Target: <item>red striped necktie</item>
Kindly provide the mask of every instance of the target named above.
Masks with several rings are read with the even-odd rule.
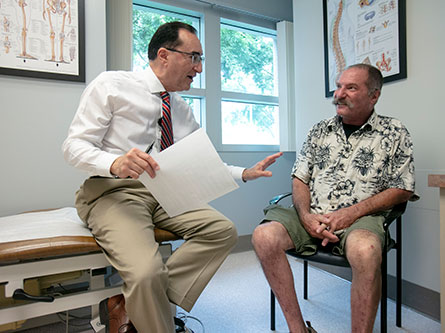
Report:
[[[161,151],[165,149],[174,143],[173,136],[172,121],[171,117],[170,100],[170,96],[168,92],[161,92],[162,104],[162,117],[160,121],[161,135]]]

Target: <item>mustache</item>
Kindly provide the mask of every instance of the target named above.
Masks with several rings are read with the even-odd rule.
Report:
[[[334,100],[333,98],[332,104],[336,106],[339,105],[345,105],[349,107],[350,108],[352,108],[354,106],[353,103],[348,100],[344,99],[336,98],[334,96]]]

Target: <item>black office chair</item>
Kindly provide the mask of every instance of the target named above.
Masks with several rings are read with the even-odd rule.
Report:
[[[390,238],[389,245],[384,245],[383,254],[392,249],[396,249],[396,326],[401,327],[402,284],[401,274],[402,270],[401,264],[402,246],[402,232],[401,227],[402,219],[402,215],[405,211],[408,202],[404,202],[395,206],[384,223],[385,233],[386,237],[390,237],[388,230],[391,223],[396,219],[396,240]],[[350,267],[346,257],[334,255],[329,251],[324,251],[322,247],[313,255],[309,256],[304,256],[300,255],[293,250],[285,251],[288,255],[304,260],[304,299],[308,298],[307,294],[308,286],[308,261],[345,267]],[[387,328],[387,255],[383,255],[381,267],[382,279],[381,312],[381,333],[387,333]],[[275,296],[271,289],[271,320],[270,325],[273,332],[275,329]],[[268,204],[276,204],[283,199],[293,194],[291,193],[285,193],[272,198]]]

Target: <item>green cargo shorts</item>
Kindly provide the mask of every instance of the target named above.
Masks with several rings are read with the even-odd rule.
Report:
[[[265,217],[261,223],[276,221],[282,224],[288,232],[295,246],[295,251],[302,255],[312,255],[316,253],[318,246],[321,246],[321,240],[313,237],[306,231],[300,221],[297,213],[294,207],[285,207],[275,204],[269,206],[264,209]],[[388,217],[394,218],[394,216],[390,216],[390,210],[362,217],[345,230],[343,234],[339,236],[340,241],[334,244],[328,246],[332,246],[332,253],[338,255],[345,255],[344,249],[346,240],[350,232],[357,229],[364,229],[373,233],[381,240],[382,248],[385,240],[385,234],[383,224]]]

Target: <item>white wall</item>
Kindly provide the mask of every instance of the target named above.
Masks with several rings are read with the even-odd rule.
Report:
[[[423,1],[407,0],[407,79],[384,85],[381,97],[376,107],[377,112],[401,119],[410,131],[414,142],[417,190],[421,197],[420,201],[409,204],[403,219],[403,279],[436,291],[440,291],[439,266],[439,212],[438,189],[427,187],[427,174],[438,173],[445,174],[445,138],[444,134],[445,115],[442,98],[443,90],[445,47],[442,36],[445,29],[445,24],[442,17],[445,10],[445,3],[441,0],[429,0]],[[322,118],[330,117],[335,112],[330,99],[324,98],[324,62],[322,1],[304,0],[293,0],[294,26],[296,65],[296,91],[297,151],[301,145],[310,126]]]
[[[75,192],[83,181],[86,175],[67,165],[64,160],[61,151],[61,144],[65,138],[79,101],[80,95],[87,84],[52,80],[44,80],[0,75],[0,142],[2,154],[0,168],[3,178],[0,188],[0,217],[35,209],[69,206],[73,206]],[[249,235],[262,217],[262,209],[271,197],[278,193],[290,190],[290,171],[296,154],[287,153],[271,169],[274,173],[274,177],[240,185],[241,188],[213,202],[212,205],[234,221],[237,226],[240,235]],[[106,37],[105,0],[85,1],[86,29],[86,73],[87,83],[106,69]],[[267,156],[268,152],[254,153],[227,153],[220,154],[227,163],[245,166],[250,166]],[[291,13],[291,0],[279,0],[288,7],[278,10],[285,14]],[[270,4],[264,0],[265,8],[269,8]]]
[[[76,171],[65,163],[61,151],[61,145],[66,135],[85,84],[55,80],[34,79],[0,75],[0,134],[1,156],[0,171],[3,178],[0,187],[0,216],[36,209],[73,205],[73,197],[84,175]],[[105,39],[105,0],[85,1],[86,49],[86,80],[90,81],[106,68]]]

